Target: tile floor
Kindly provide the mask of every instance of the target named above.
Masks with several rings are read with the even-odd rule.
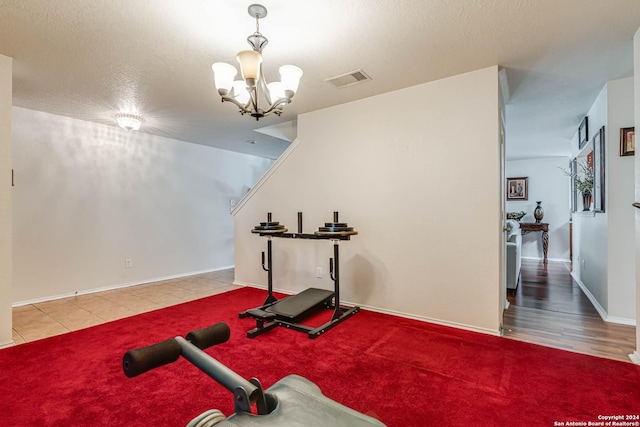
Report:
[[[223,270],[118,289],[38,303],[13,308],[13,339],[16,344],[20,344],[89,327],[130,316],[228,291],[238,287],[232,284],[234,277],[234,269]]]

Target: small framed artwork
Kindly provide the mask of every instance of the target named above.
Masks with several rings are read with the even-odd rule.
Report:
[[[589,117],[585,116],[580,125],[578,131],[578,135],[579,149],[581,149],[586,145],[589,140],[588,129],[588,118]]]
[[[605,167],[605,127],[603,126],[594,134],[593,141],[593,145],[594,181],[594,212],[605,212],[605,178],[606,174]]]
[[[635,152],[634,127],[627,128],[620,128],[620,156],[633,156]]]
[[[524,201],[528,200],[528,177],[521,177],[517,178],[507,178],[507,196],[506,200],[511,201],[516,201],[520,200]]]

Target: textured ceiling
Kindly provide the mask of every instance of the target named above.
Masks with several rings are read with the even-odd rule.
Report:
[[[249,1],[181,0],[0,0],[0,53],[14,58],[14,105],[115,126],[114,115],[120,111],[135,111],[146,117],[141,131],[186,141],[275,159],[290,143],[255,129],[292,121],[298,114],[497,64],[505,67],[510,95],[507,106],[507,145],[509,158],[569,154],[569,140],[605,81],[632,75],[632,37],[640,25],[640,0],[325,0],[264,0],[269,15],[261,22],[260,30],[270,41],[263,53],[266,76],[276,76],[278,66],[291,63],[305,70],[298,93],[281,117],[267,117],[259,121],[240,116],[233,104],[221,103],[213,85],[212,62],[234,62],[235,52],[247,48],[245,37],[255,30],[255,21],[246,13]],[[360,68],[374,80],[339,90],[324,80]]]

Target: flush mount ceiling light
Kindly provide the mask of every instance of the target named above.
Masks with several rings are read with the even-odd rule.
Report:
[[[217,90],[223,101],[228,101],[238,106],[242,115],[248,114],[257,120],[272,113],[278,115],[282,113],[285,104],[290,103],[297,90],[300,79],[303,73],[301,69],[292,65],[284,65],[279,68],[281,78],[280,82],[267,83],[262,68],[262,49],[267,45],[268,41],[259,31],[259,20],[267,16],[267,10],[263,5],[253,4],[248,7],[248,14],[256,19],[256,31],[246,39],[253,50],[242,50],[237,54],[236,59],[240,65],[242,80],[233,81],[238,71],[230,64],[217,62],[212,65]],[[260,100],[262,96],[269,105],[265,108],[260,108]]]
[[[120,113],[116,115],[116,119],[119,126],[127,130],[138,130],[143,120],[141,116],[133,114],[124,113]]]

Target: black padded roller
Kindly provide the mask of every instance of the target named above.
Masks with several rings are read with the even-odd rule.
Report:
[[[127,351],[124,356],[122,364],[125,375],[130,378],[134,377],[157,367],[174,362],[179,358],[182,352],[180,345],[174,338],[172,338],[153,345],[137,349]]]
[[[197,330],[192,331],[187,334],[186,339],[202,350],[221,343],[227,342],[230,336],[230,330],[229,325],[223,322],[220,322],[214,325]]]

